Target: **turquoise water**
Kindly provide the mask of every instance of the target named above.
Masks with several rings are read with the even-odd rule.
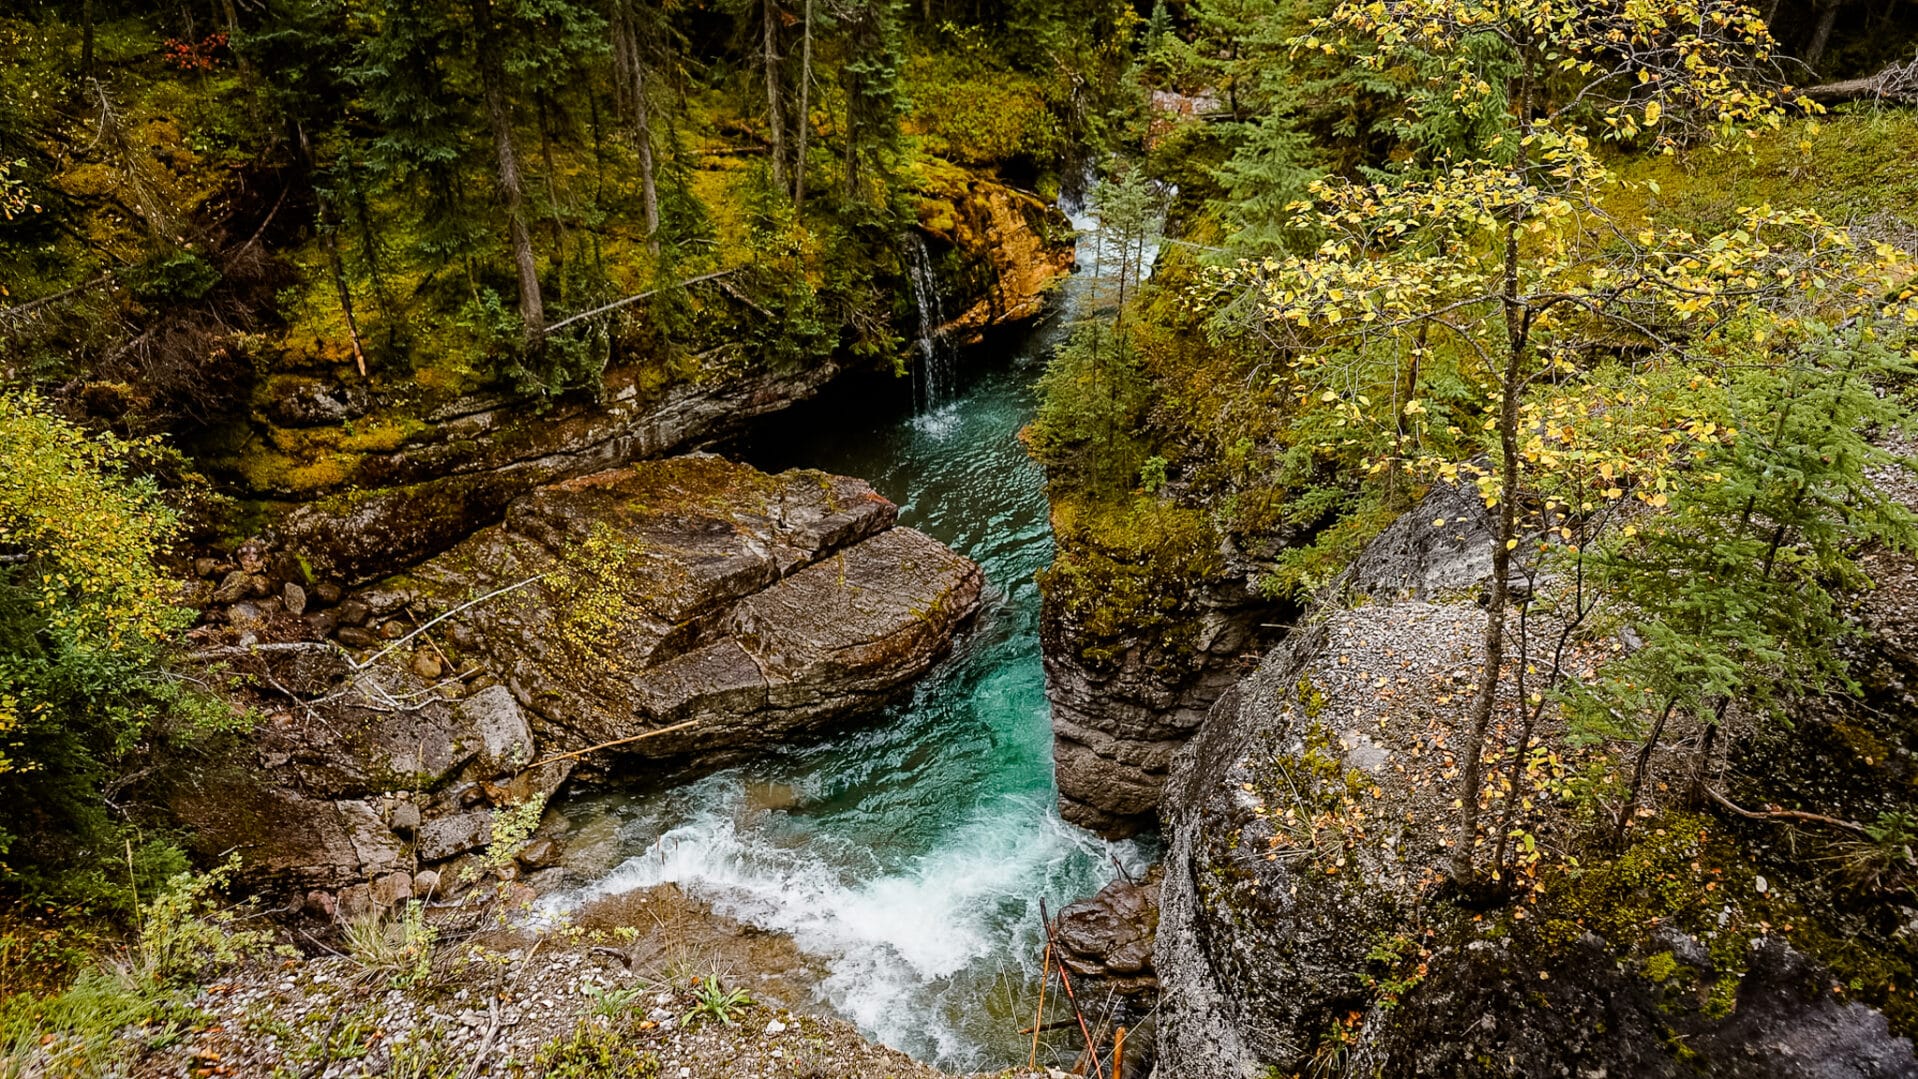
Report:
[[[988,582],[983,611],[953,652],[902,704],[829,742],[724,772],[675,790],[631,798],[617,807],[623,864],[574,900],[672,881],[743,922],[786,933],[827,967],[822,1002],[887,1044],[950,1068],[988,1068],[1025,1059],[1041,950],[1040,898],[1057,907],[1098,890],[1122,865],[1136,874],[1151,852],[1135,842],[1107,843],[1058,818],[1049,719],[1038,644],[1038,592],[1033,577],[1052,554],[1041,475],[1016,439],[1033,406],[1030,388],[1058,331],[1057,323],[965,354],[950,401],[916,415],[905,380],[835,394],[763,428],[739,453],[761,468],[813,467],[864,478],[900,506],[900,518],[980,562]]]

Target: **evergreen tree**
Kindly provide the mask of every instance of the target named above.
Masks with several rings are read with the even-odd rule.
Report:
[[[902,83],[902,59],[896,0],[855,0],[838,15],[843,56],[838,77],[845,103],[844,190],[847,201],[885,205],[895,184],[893,170],[901,148],[900,120],[907,106]],[[868,186],[880,197],[869,197]]]

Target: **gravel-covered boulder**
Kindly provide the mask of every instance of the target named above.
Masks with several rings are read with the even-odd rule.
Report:
[[[1470,501],[1444,490],[1377,538],[1323,609],[1220,700],[1173,763],[1162,812],[1166,852],[1155,960],[1160,986],[1159,1076],[1763,1076],[1878,1077],[1918,1075],[1911,1044],[1887,1020],[1896,1000],[1859,997],[1890,988],[1856,976],[1860,963],[1907,963],[1909,941],[1871,930],[1876,912],[1896,923],[1898,906],[1883,896],[1837,897],[1829,861],[1797,861],[1791,850],[1824,840],[1686,803],[1679,773],[1653,769],[1651,787],[1674,790],[1628,834],[1617,830],[1606,801],[1608,758],[1575,742],[1545,714],[1540,755],[1517,755],[1516,695],[1501,696],[1487,746],[1489,798],[1475,860],[1488,867],[1501,834],[1510,842],[1505,879],[1460,885],[1451,875],[1462,742],[1482,657],[1482,534]],[[1625,646],[1614,634],[1585,634],[1567,646],[1574,669],[1588,672]],[[1510,788],[1523,807],[1502,832],[1499,793]],[[1532,610],[1529,633],[1553,633],[1550,607]],[[1809,718],[1790,738],[1817,739]]]

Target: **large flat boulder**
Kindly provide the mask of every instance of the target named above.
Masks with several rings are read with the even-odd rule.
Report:
[[[376,591],[375,607],[406,607],[424,617],[461,608],[443,628],[447,641],[497,674],[529,711],[543,752],[579,749],[690,721],[691,728],[621,747],[647,757],[717,754],[771,743],[879,705],[930,667],[978,606],[983,576],[976,565],[914,529],[896,527],[896,508],[861,481],[803,469],[772,476],[714,455],[695,454],[634,465],[541,488],[514,502],[501,522]]]

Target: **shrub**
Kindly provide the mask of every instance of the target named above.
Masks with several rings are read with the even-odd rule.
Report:
[[[437,930],[426,922],[424,903],[412,901],[395,912],[378,911],[353,921],[345,929],[345,940],[349,954],[371,980],[384,982],[389,988],[403,988],[421,984],[431,976]]]
[[[576,1027],[570,1036],[549,1041],[539,1050],[533,1073],[551,1079],[653,1079],[660,1071],[656,1055],[638,1050],[627,1039],[621,1031],[592,1022],[585,1022]]]
[[[152,446],[89,435],[30,396],[0,396],[0,859],[0,874],[18,890],[29,892],[116,855],[123,845],[104,793],[123,781],[129,762],[161,740],[183,738],[234,722],[230,712],[187,690],[165,667],[167,652],[194,615],[176,604],[177,588],[155,561],[176,531],[177,519],[154,484],[131,470]]]

